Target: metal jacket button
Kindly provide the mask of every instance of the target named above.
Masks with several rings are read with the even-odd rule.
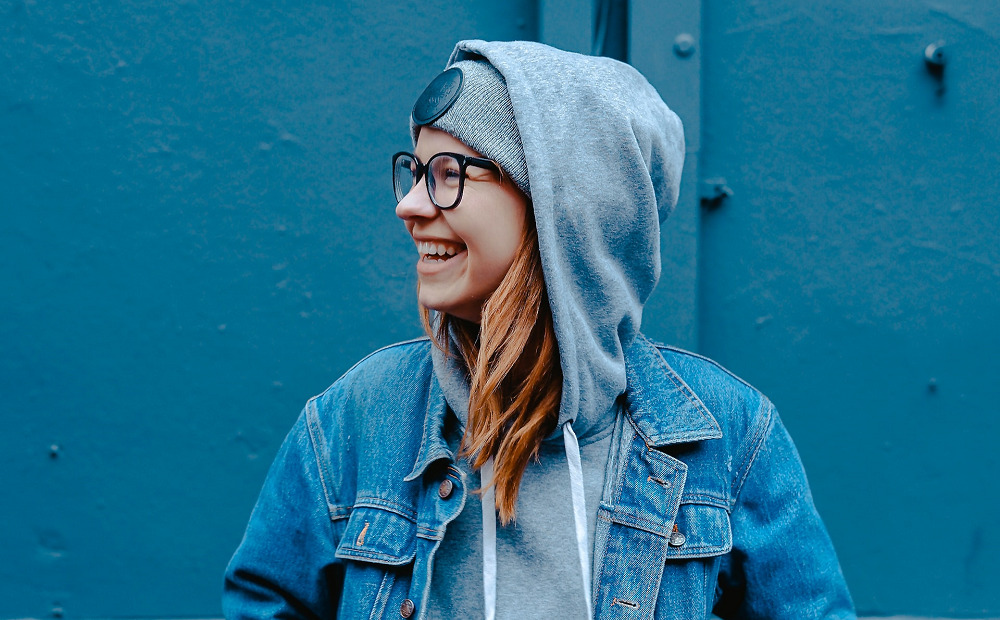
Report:
[[[678,547],[684,545],[686,541],[686,536],[682,533],[678,531],[675,531],[670,534],[668,542],[670,546]]]
[[[445,478],[440,484],[438,488],[438,494],[441,499],[447,499],[452,493],[454,488],[454,484],[450,478]]]
[[[415,610],[415,606],[412,600],[407,598],[402,603],[400,607],[400,615],[404,618],[410,618],[413,614]]]

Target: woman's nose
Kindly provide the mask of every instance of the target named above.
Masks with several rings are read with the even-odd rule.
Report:
[[[418,182],[411,189],[398,203],[396,209],[396,216],[404,220],[414,218],[431,218],[436,216],[439,212],[437,208],[431,201],[424,183]]]

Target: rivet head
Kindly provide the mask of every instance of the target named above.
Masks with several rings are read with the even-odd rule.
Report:
[[[681,58],[688,58],[695,52],[695,42],[693,36],[687,33],[680,33],[675,39],[673,47],[674,53]]]
[[[937,41],[930,44],[925,48],[924,53],[925,62],[930,66],[943,68],[947,61],[945,50],[945,41]]]
[[[668,541],[670,546],[679,547],[685,544],[686,540],[686,536],[682,533],[678,531],[675,531],[671,533]]]
[[[439,485],[438,490],[438,494],[441,499],[446,499],[451,496],[454,488],[454,485],[451,479],[445,478]]]
[[[400,613],[401,617],[406,618],[410,618],[413,614],[415,610],[415,606],[412,600],[407,598],[402,603],[400,607]]]

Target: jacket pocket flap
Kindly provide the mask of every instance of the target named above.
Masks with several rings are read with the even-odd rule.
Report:
[[[349,519],[342,539],[336,551],[336,557],[390,565],[401,565],[412,561],[415,556],[415,538],[416,524],[410,519],[392,511],[373,507],[355,507]]]
[[[732,548],[732,533],[729,515],[725,509],[714,505],[691,503],[681,503],[675,523],[675,531],[670,535],[667,553],[667,560],[674,559],[716,556],[728,553]]]

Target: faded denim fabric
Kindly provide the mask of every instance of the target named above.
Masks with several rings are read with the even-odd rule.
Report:
[[[639,336],[625,352],[627,388],[613,435],[593,546],[595,619],[653,618],[657,620],[703,618],[713,611],[722,618],[856,618],[830,539],[814,507],[799,457],[772,404],[761,394],[714,363],[693,354],[658,345]],[[470,490],[463,487],[442,432],[446,404],[432,370],[429,341],[422,339],[386,347],[361,361],[322,394],[310,400],[276,456],[242,542],[227,568],[223,601],[226,618],[396,618],[412,608],[412,618],[423,618],[434,556],[449,523],[460,513]]]

